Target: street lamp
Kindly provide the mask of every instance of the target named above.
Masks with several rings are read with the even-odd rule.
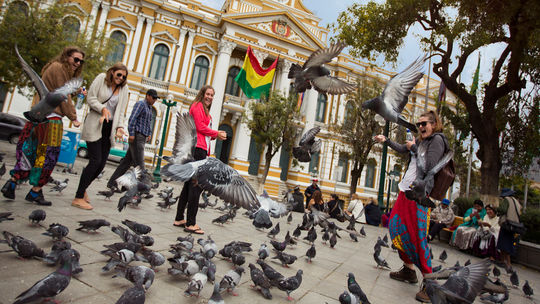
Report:
[[[386,142],[383,143],[382,156],[381,163],[379,187],[378,196],[378,200],[379,208],[383,209],[384,207],[384,190],[385,174],[386,170],[387,154],[388,146]],[[386,121],[384,126],[384,130],[383,134],[387,139],[389,134],[390,122]]]
[[[388,176],[389,183],[388,186],[387,197],[386,208],[386,212],[388,212],[389,208],[390,193],[393,187],[394,182],[398,182],[399,181],[400,173],[399,171],[393,170],[389,172],[387,172]]]
[[[160,142],[160,146],[156,165],[155,169],[153,173],[154,180],[157,182],[161,182],[161,178],[160,169],[164,143],[166,135],[166,133],[168,122],[170,110],[171,107],[175,107],[177,104],[177,102],[172,100],[173,96],[168,94],[167,98],[171,101],[168,101],[164,98],[162,101],[162,105],[166,107],[166,111],[165,118],[163,126],[162,137]]]

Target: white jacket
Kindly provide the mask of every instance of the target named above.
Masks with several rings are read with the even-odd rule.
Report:
[[[361,201],[357,199],[355,200],[351,200],[348,206],[347,211],[352,213],[354,215],[355,219],[357,222],[366,223],[365,215],[363,211],[364,211],[364,207]]]

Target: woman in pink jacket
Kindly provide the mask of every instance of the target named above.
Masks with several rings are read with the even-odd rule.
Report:
[[[196,161],[206,158],[210,153],[210,140],[217,139],[226,140],[226,131],[212,130],[212,118],[209,114],[215,92],[212,86],[206,85],[201,88],[196,96],[194,101],[190,108],[189,113],[193,118],[195,123],[197,134],[197,142],[194,157]],[[185,227],[184,231],[197,234],[204,234],[204,232],[196,223],[196,217],[199,203],[199,199],[202,189],[192,180],[185,182],[179,199],[176,217],[173,225],[179,227]],[[184,211],[187,204],[187,216],[184,220]]]

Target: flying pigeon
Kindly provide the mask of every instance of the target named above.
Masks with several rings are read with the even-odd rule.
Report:
[[[387,121],[393,122],[405,127],[412,131],[417,132],[416,126],[405,120],[401,113],[407,104],[409,95],[424,74],[421,70],[427,57],[423,56],[418,58],[403,71],[397,74],[390,79],[386,85],[382,95],[379,96],[367,101],[362,104],[362,109],[369,109],[380,115]]]
[[[59,105],[67,99],[69,95],[77,91],[82,86],[82,78],[80,77],[71,79],[62,86],[50,93],[45,84],[38,74],[29,66],[19,53],[17,46],[15,44],[15,51],[23,70],[31,80],[38,93],[40,100],[37,104],[32,107],[31,110],[23,113],[26,119],[32,122],[41,122],[45,121],[47,116],[53,112]]]
[[[208,299],[208,304],[223,304],[225,303],[221,295],[220,290],[220,285],[219,283],[215,283],[213,292],[209,300]]]
[[[80,227],[76,229],[76,230],[80,231],[85,230],[88,232],[97,232],[96,230],[104,226],[110,226],[109,222],[103,219],[92,219],[94,220],[80,221],[78,222],[80,226]]]
[[[296,275],[279,281],[278,286],[279,289],[285,291],[287,294],[287,300],[291,301],[294,300],[291,296],[290,298],[290,293],[295,290],[298,289],[302,282],[302,276],[303,272],[301,269],[297,271]]]
[[[348,93],[354,90],[355,86],[330,75],[330,71],[322,65],[331,62],[332,59],[340,54],[346,44],[340,42],[330,45],[328,48],[320,49],[314,52],[303,65],[303,66],[293,63],[289,71],[288,78],[290,79],[294,79],[294,87],[297,92],[305,92],[306,89],[311,89],[312,87],[320,93],[326,94],[339,95]]]
[[[362,303],[366,304],[370,304],[369,300],[368,300],[366,295],[356,281],[353,273],[348,273],[348,277],[347,284],[349,292],[350,292],[356,296],[360,301]]]
[[[300,162],[310,162],[312,155],[320,151],[321,147],[321,140],[315,140],[315,136],[320,132],[320,127],[316,126],[305,133],[301,138],[298,147],[293,147],[293,156]]]
[[[233,296],[238,296],[236,295],[238,294],[234,293],[234,289],[239,285],[241,277],[244,272],[244,268],[242,267],[236,267],[235,269],[231,270],[228,271],[223,277],[218,286],[220,292],[225,290],[233,294]]]
[[[41,209],[37,209],[32,211],[29,216],[29,220],[30,220],[32,224],[38,224],[46,218],[46,213],[45,211]]]
[[[144,304],[145,302],[145,291],[142,286],[138,285],[135,285],[124,292],[121,297],[117,300],[116,304]]]
[[[32,241],[24,238],[20,236],[16,236],[11,233],[7,231],[3,231],[3,235],[7,244],[17,253],[20,258],[26,259],[36,257],[41,257],[41,258],[45,257],[45,253],[42,249],[38,248],[36,244]]]
[[[531,287],[528,282],[528,280],[526,280],[524,285],[523,285],[522,289],[524,293],[527,298],[531,298],[534,293],[533,289]]]
[[[49,236],[53,238],[53,240],[62,240],[63,237],[67,236],[69,232],[69,228],[61,224],[57,223],[53,223],[49,225],[49,227],[46,232],[45,232],[41,234]]]
[[[112,277],[116,277],[120,276],[125,278],[131,282],[136,286],[143,286],[145,290],[149,289],[153,283],[155,275],[155,271],[150,268],[142,265],[136,266],[130,266],[122,264],[117,264],[115,269],[118,273]]]
[[[143,224],[138,223],[134,221],[128,220],[127,219],[122,221],[122,224],[126,225],[129,228],[134,232],[139,235],[142,235],[147,234],[151,232],[151,227]]]
[[[12,214],[12,212],[4,212],[0,213],[0,222],[2,222],[8,220],[14,220],[14,218],[10,217]]]
[[[259,210],[263,210],[267,211],[269,215],[275,218],[279,218],[289,213],[292,209],[292,205],[288,203],[281,203],[277,202],[270,198],[266,190],[264,190],[262,195],[257,196],[260,206]]]
[[[258,269],[254,264],[251,263],[249,264],[251,280],[253,281],[255,287],[259,287],[262,294],[264,298],[268,299],[272,299],[272,295],[271,295],[269,290],[272,286],[269,281],[265,276],[262,270]]]
[[[116,179],[116,183],[117,183],[119,187],[126,187],[127,191],[124,196],[120,197],[117,208],[120,213],[124,208],[125,208],[127,204],[134,203],[136,194],[141,191],[148,191],[151,186],[141,181],[143,178],[143,171],[140,167],[136,167],[129,170],[123,175]]]

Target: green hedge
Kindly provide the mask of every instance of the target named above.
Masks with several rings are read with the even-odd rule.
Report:
[[[473,207],[473,202],[478,198],[473,198],[457,197],[453,202],[453,204],[457,206],[457,211],[456,216],[460,216],[462,217],[469,208]]]
[[[523,240],[530,242],[537,243],[535,244],[540,244],[540,209],[528,207],[525,211],[521,216],[521,220],[527,229],[527,233],[523,236]]]

